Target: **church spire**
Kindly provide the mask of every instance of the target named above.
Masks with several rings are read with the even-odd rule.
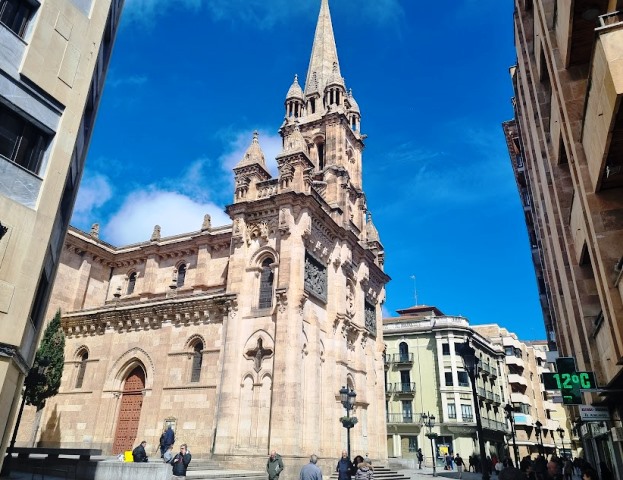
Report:
[[[311,56],[305,84],[305,93],[309,94],[317,91],[322,92],[326,86],[329,79],[335,76],[341,78],[337,53],[328,0],[321,0],[321,6],[315,33]]]

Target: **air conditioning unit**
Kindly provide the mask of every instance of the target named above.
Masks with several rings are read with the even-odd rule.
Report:
[[[611,429],[611,433],[613,441],[618,442],[623,442],[623,427],[614,427],[612,428]]]

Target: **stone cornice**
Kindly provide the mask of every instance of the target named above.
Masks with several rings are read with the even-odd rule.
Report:
[[[235,295],[220,294],[207,296],[180,297],[137,303],[129,305],[115,304],[100,308],[65,314],[60,322],[67,337],[101,335],[109,331],[125,332],[141,330],[145,331],[161,328],[164,322],[169,322],[177,326],[204,323],[221,323],[224,317],[237,308]]]

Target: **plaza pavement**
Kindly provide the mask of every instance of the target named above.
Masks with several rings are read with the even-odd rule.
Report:
[[[433,476],[433,470],[429,467],[423,467],[421,470],[417,469],[400,469],[396,472],[408,477],[412,480],[431,480]],[[437,469],[437,477],[444,478],[459,479],[459,473],[455,471],[446,471],[442,468],[441,470]],[[462,476],[462,480],[482,480],[482,473],[467,472],[463,472]],[[490,480],[497,480],[497,474],[493,474],[490,478]],[[580,476],[574,475],[572,480],[582,480]]]

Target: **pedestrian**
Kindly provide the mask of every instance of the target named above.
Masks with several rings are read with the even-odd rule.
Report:
[[[148,462],[148,458],[146,452],[145,447],[147,443],[144,439],[138,446],[134,448],[132,452],[133,460],[136,463]]]
[[[372,465],[364,460],[363,458],[359,457],[362,460],[356,465],[357,469],[355,476],[355,480],[371,480],[374,478],[374,474]]]
[[[469,472],[474,471],[475,473],[475,464],[474,457],[475,456],[471,455],[468,457],[468,461],[469,465],[468,470]]]
[[[503,462],[497,461],[499,462],[496,462],[494,469],[497,475],[499,476],[499,475],[504,468],[504,466]]]
[[[601,480],[614,480],[614,476],[612,472],[609,468],[606,463],[602,461],[599,465],[600,472],[601,476]]]
[[[164,436],[164,440],[165,452],[169,446],[173,446],[175,442],[175,435],[171,425],[170,424],[166,430],[165,429]]]
[[[588,466],[584,466],[582,470],[582,480],[599,480],[599,477],[598,477],[596,472],[592,467]]]
[[[521,470],[514,467],[507,467],[502,470],[499,475],[499,480],[526,480],[526,475]]]
[[[562,470],[564,480],[572,480],[574,467],[572,461],[568,458],[566,458],[564,462],[563,468],[563,472]]]
[[[446,467],[445,465],[445,470],[452,470],[452,458],[450,454],[448,453],[446,453],[445,457],[445,461]]]
[[[459,453],[457,453],[454,460],[456,465],[457,471],[459,473],[459,477],[457,478],[461,479],[465,464],[463,459],[461,458]]]
[[[424,457],[421,448],[418,448],[416,453],[418,462],[418,468],[421,469],[422,469],[422,464]]]
[[[306,465],[302,467],[301,472],[300,470],[299,480],[322,480],[322,473],[319,467],[316,465],[318,458],[315,454],[312,454],[310,458],[310,462]]]
[[[165,453],[167,449],[166,448],[165,442],[166,434],[166,428],[162,433],[159,439],[159,447],[161,455],[161,458],[163,458]]]
[[[171,463],[174,457],[173,451],[173,447],[172,445],[168,447],[168,448],[164,453],[162,458],[165,463]]]
[[[188,449],[186,444],[180,444],[180,452],[175,455],[171,461],[172,467],[173,465],[172,472],[173,476],[172,478],[181,480],[185,480],[186,476],[186,472],[189,464],[192,458],[190,451]]]
[[[358,455],[354,458],[353,463],[353,469],[351,472],[351,477],[356,475],[358,469],[358,465],[364,461],[363,457],[360,455]]]
[[[266,470],[268,474],[268,480],[278,480],[280,473],[284,470],[284,465],[281,457],[275,450],[271,450],[266,466]]]
[[[341,457],[337,463],[336,470],[338,474],[338,480],[350,480],[353,469],[353,464],[349,458],[346,450],[343,450]]]

